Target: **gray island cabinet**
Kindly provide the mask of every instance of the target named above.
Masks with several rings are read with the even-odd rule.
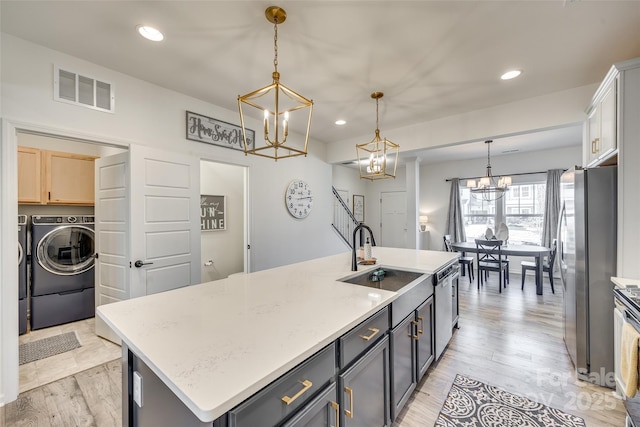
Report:
[[[391,304],[393,315],[390,334],[392,362],[391,371],[392,395],[392,401],[391,412],[394,421],[408,400],[411,394],[434,360],[435,348],[434,325],[434,302],[431,276],[427,276],[407,293],[402,295]]]
[[[359,267],[362,272],[381,267],[400,269],[421,273],[420,277],[396,292],[341,282],[342,278],[352,276],[350,254],[341,254],[197,285],[98,307],[97,313],[122,340],[123,368],[123,426],[211,426],[215,427],[278,426],[294,427],[337,426],[389,426],[409,397],[417,382],[434,360],[434,313],[432,273],[457,261],[455,253],[374,247],[374,256],[382,263],[373,267]]]

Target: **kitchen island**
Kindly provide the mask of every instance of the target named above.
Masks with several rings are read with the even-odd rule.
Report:
[[[411,285],[396,292],[345,283],[338,280],[352,275],[350,252],[248,274],[233,275],[227,279],[187,287],[98,307],[97,315],[105,321],[122,340],[123,356],[123,425],[143,425],[136,411],[141,412],[140,403],[153,402],[157,394],[172,394],[194,418],[194,425],[209,425],[274,381],[328,347],[355,327],[387,307],[404,293],[411,291]],[[455,261],[458,255],[454,253],[375,247],[372,255],[378,259],[378,265],[357,267],[360,272],[383,267],[430,274]],[[179,408],[170,413],[180,413]]]

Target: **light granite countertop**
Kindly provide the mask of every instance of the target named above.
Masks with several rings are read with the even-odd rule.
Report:
[[[394,300],[406,287],[397,293],[344,283],[337,280],[356,274],[351,269],[351,253],[345,253],[247,274],[237,274],[225,279],[101,306],[96,309],[97,315],[106,322],[136,356],[140,358],[202,422],[211,422],[309,357]],[[378,265],[358,266],[359,272],[386,266],[430,274],[455,260],[459,254],[446,252],[374,247],[372,256],[378,259]]]

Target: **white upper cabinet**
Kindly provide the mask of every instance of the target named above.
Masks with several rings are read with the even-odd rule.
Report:
[[[638,241],[640,241],[640,222],[637,215],[640,210],[640,193],[638,186],[640,179],[640,169],[638,165],[640,154],[640,57],[614,64],[599,87],[586,111],[588,118],[585,122],[583,148],[583,166],[592,167],[614,164],[618,165],[617,178],[617,267],[616,276],[628,278],[640,278],[640,264],[638,260]]]
[[[585,124],[585,136],[583,146],[584,164],[588,167],[592,167],[607,164],[617,164],[618,145],[617,142],[618,133],[617,106],[618,70],[614,68],[609,73],[601,85],[587,110],[588,118]]]

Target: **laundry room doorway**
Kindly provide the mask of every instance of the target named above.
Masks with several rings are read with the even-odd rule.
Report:
[[[94,272],[95,238],[93,228],[95,209],[94,186],[94,159],[126,151],[126,149],[103,144],[71,139],[51,134],[35,133],[21,130],[16,133],[18,169],[18,214],[24,216],[28,243],[25,248],[27,262],[20,273],[24,283],[20,283],[19,316],[21,335],[36,329],[52,327],[94,317],[95,307],[93,293],[95,277]]]

